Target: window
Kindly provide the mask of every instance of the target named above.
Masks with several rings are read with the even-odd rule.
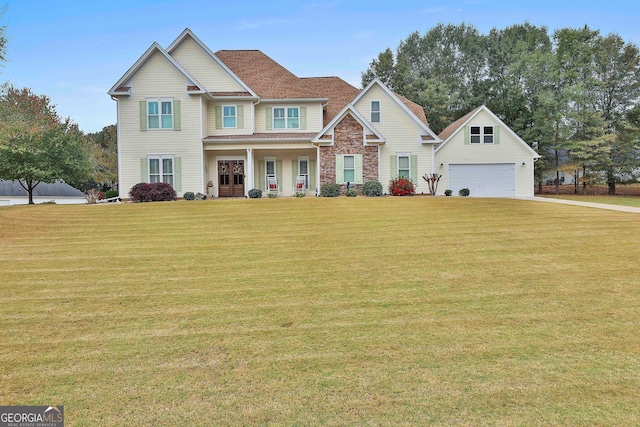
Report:
[[[371,122],[374,123],[380,123],[381,119],[380,112],[380,101],[371,101]]]
[[[223,106],[223,128],[237,128],[237,123],[236,106]]]
[[[147,121],[148,129],[173,129],[173,100],[160,98],[156,99],[147,99]]]
[[[269,179],[272,178],[273,180],[277,180],[276,166],[276,162],[275,158],[271,157],[273,158],[265,158],[265,183],[267,190],[269,187]]]
[[[155,156],[148,158],[148,182],[151,183],[162,182],[167,183],[173,187],[174,187],[174,157]]]
[[[305,189],[309,189],[309,162],[308,158],[299,158],[298,161],[298,175],[304,178],[304,185]]]
[[[477,144],[481,143],[490,144],[494,143],[494,130],[492,126],[470,126],[470,142],[473,144]]]
[[[344,182],[354,183],[355,179],[355,156],[351,155],[345,155],[343,158],[343,178]]]
[[[273,129],[300,129],[300,116],[298,107],[280,107],[278,108],[273,108]]]
[[[397,162],[398,168],[397,173],[397,177],[402,178],[406,178],[410,179],[411,177],[410,159],[410,155],[400,154],[402,155],[398,155]]]

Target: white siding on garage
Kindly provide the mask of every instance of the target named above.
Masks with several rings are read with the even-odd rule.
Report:
[[[449,187],[452,191],[456,196],[461,188],[468,188],[472,197],[516,197],[516,178],[515,169],[516,165],[513,163],[504,163],[502,164],[449,164]]]

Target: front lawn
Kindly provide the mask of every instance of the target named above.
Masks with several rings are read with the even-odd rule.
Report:
[[[593,196],[585,195],[587,196],[579,195],[547,195],[543,197],[571,200],[585,202],[617,205],[635,207],[640,207],[640,197],[615,196]]]
[[[352,425],[637,425],[640,420],[640,341],[638,337],[640,310],[640,215],[533,201],[432,197],[330,199],[305,197],[82,206],[42,206],[0,207],[0,405],[64,405],[67,426]]]

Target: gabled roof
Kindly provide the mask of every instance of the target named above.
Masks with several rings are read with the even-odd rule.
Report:
[[[386,142],[386,140],[364,116],[355,108],[353,104],[349,103],[343,108],[339,114],[335,115],[333,119],[310,141],[314,144],[320,144],[333,145],[333,138],[327,138],[327,132],[333,129],[347,115],[351,115],[363,128],[364,133],[366,137],[365,144],[369,141],[373,144],[382,144]]]
[[[360,92],[352,102],[354,106],[373,86],[378,85],[400,109],[402,111],[424,132],[431,138],[421,138],[425,142],[440,142],[440,138],[429,128],[427,120],[423,108],[404,97],[393,92],[383,83],[376,77],[367,87]]]
[[[154,54],[158,53],[161,55],[181,73],[183,74],[187,81],[188,93],[206,93],[206,89],[192,76],[172,57],[155,41],[147,50],[133,65],[118,81],[109,91],[108,94],[113,96],[124,95],[130,95],[130,87],[124,86]]]
[[[208,54],[214,62],[215,62],[229,74],[240,85],[247,91],[245,92],[215,93],[212,93],[213,96],[257,96],[255,92],[244,82],[219,58],[188,28],[186,28],[169,46],[167,49],[168,54],[172,55],[175,49],[189,37]]]
[[[481,111],[485,111],[487,113],[504,129],[511,134],[513,138],[525,148],[530,151],[534,158],[542,157],[523,140],[485,105],[481,105],[454,122],[442,131],[439,136],[444,142],[436,148],[436,153],[445,146],[453,137],[456,134],[478,115]]]

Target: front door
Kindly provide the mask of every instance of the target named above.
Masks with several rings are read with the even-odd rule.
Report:
[[[219,197],[242,197],[245,195],[244,186],[244,160],[218,160],[218,193]]]

